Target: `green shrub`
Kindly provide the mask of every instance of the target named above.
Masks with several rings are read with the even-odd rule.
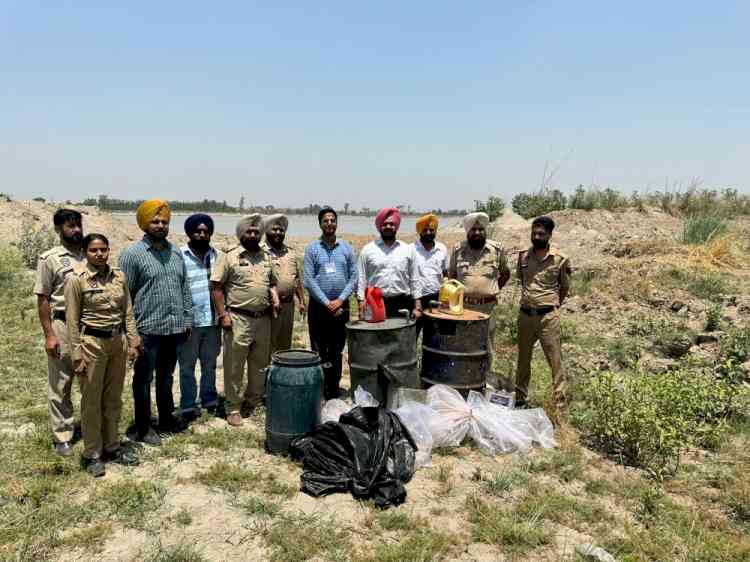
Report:
[[[710,374],[679,370],[657,375],[644,373],[627,374],[607,372],[591,379],[584,386],[585,403],[574,412],[573,419],[590,445],[625,464],[642,468],[658,480],[673,473],[679,465],[681,455],[689,446],[714,446],[720,442],[727,429],[726,419],[731,409],[732,385]]]
[[[608,188],[601,190],[593,188],[587,190],[580,184],[568,201],[568,208],[575,209],[589,210],[598,209],[613,210],[627,207],[631,204],[627,197],[621,194],[614,189]]]
[[[727,224],[725,218],[716,214],[700,214],[689,216],[685,221],[680,239],[682,243],[693,245],[704,244],[727,230]]]
[[[746,373],[740,366],[750,360],[750,327],[729,332],[728,336],[722,339],[721,348],[721,354],[716,369],[716,373],[723,379],[738,385],[743,383],[746,377]]]
[[[553,211],[565,209],[566,205],[566,197],[558,190],[543,189],[538,192],[533,194],[522,193],[515,196],[512,201],[512,207],[515,212],[524,218],[528,219],[543,215]]]
[[[708,331],[713,331],[717,330],[720,326],[722,317],[722,313],[723,309],[721,304],[717,303],[713,303],[707,310],[706,313],[706,318],[705,329]]]
[[[22,255],[17,248],[10,246],[0,246],[0,289],[8,290],[14,287],[18,281],[20,276],[23,272],[25,266]]]
[[[20,251],[23,261],[28,268],[35,268],[40,255],[54,246],[58,243],[58,236],[53,229],[45,225],[38,226],[30,221],[26,221],[22,224],[21,235],[16,245]]]
[[[623,338],[615,340],[609,348],[607,357],[621,368],[628,369],[633,369],[641,358],[641,347],[638,341],[632,339]]]
[[[502,198],[494,196],[490,196],[486,202],[485,201],[475,200],[475,211],[480,212],[484,212],[488,215],[491,222],[501,216],[505,208],[505,203]]]

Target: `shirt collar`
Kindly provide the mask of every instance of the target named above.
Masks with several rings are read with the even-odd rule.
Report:
[[[192,258],[196,261],[200,262],[201,261],[195,254],[189,246],[189,245],[181,246],[181,250],[183,254],[187,255]],[[212,258],[216,256],[216,251],[213,247],[209,247],[209,249],[202,261],[205,262],[206,257],[212,257]]]
[[[103,279],[107,279],[110,275],[112,271],[112,269],[108,263],[106,266],[104,272],[101,272],[89,263],[87,261],[86,268],[86,272],[89,279],[99,276]]]
[[[386,248],[386,245],[382,238],[378,238],[375,240],[375,244],[379,246],[382,249]],[[393,244],[388,248],[390,249],[394,249],[400,245],[401,241],[398,239],[396,239]]]
[[[420,240],[415,241],[415,246],[431,254],[434,253],[439,250],[439,243],[436,241],[434,244],[432,249],[430,250],[427,249]]]
[[[540,260],[537,256],[532,245],[528,248],[527,255],[531,257],[537,261],[542,262],[546,261],[549,258],[554,256],[559,255],[559,250],[555,247],[551,245],[549,246],[548,251],[544,258]]]
[[[333,247],[331,247],[327,244],[322,236],[318,239],[320,244],[324,249],[330,249],[335,248],[339,246],[339,242],[338,237],[335,241]]]

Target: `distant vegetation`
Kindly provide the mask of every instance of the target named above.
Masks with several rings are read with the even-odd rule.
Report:
[[[171,209],[175,212],[203,212],[240,213],[265,213],[306,214],[317,215],[323,205],[319,204],[310,204],[304,207],[294,208],[289,207],[285,208],[268,205],[262,206],[245,204],[245,198],[241,197],[237,206],[230,205],[224,200],[205,199],[201,201],[169,201]],[[111,198],[105,195],[101,195],[97,198],[87,198],[80,204],[90,206],[97,206],[100,210],[113,211],[135,211],[144,200],[130,200]],[[346,203],[338,209],[340,214],[353,215],[374,216],[378,210],[365,207],[358,210],[350,209],[350,203]],[[464,209],[431,209],[432,212],[441,216],[461,216],[468,212]],[[403,215],[409,216],[422,215],[425,211],[412,210],[409,206],[397,205]]]
[[[577,209],[586,210],[601,209],[611,211],[627,208],[636,208],[642,210],[648,207],[658,208],[671,215],[686,217],[715,217],[725,219],[733,216],[750,214],[750,195],[741,194],[735,189],[712,190],[692,187],[684,191],[658,191],[651,193],[641,193],[635,190],[630,196],[611,188],[589,188],[579,185],[571,195],[566,195],[558,189],[545,188],[533,193],[520,193],[512,199],[512,209],[518,214],[527,219],[554,211],[566,209]],[[692,227],[700,230],[709,225],[705,220],[703,225]]]

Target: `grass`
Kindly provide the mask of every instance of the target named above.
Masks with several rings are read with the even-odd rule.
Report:
[[[299,515],[295,517],[289,516],[278,517],[269,529],[264,538],[270,550],[270,558],[272,562],[300,562],[316,558],[323,558],[331,560],[348,560],[352,545],[349,531],[340,529],[338,525],[328,519],[324,519],[317,515]]]
[[[403,510],[389,510],[377,514],[376,517],[378,524],[383,530],[390,531],[410,531],[427,525],[426,521],[420,518],[415,518],[411,516]]]
[[[218,461],[207,470],[199,473],[195,476],[194,480],[208,487],[236,494],[242,491],[254,491],[258,490],[270,495],[276,496],[293,497],[297,492],[297,487],[281,482],[275,474],[256,471],[231,464],[225,461]]]
[[[453,490],[455,486],[455,481],[453,475],[453,469],[446,465],[440,465],[437,469],[431,473],[431,478],[439,483],[438,495],[443,496],[448,496]]]
[[[688,217],[685,221],[682,232],[680,237],[680,241],[685,244],[696,245],[704,244],[725,232],[727,229],[726,219],[718,214],[697,214]]]
[[[569,483],[577,480],[581,481],[584,480],[584,473],[583,454],[580,447],[573,446],[567,448],[555,449],[546,451],[537,458],[530,460],[528,467],[529,472],[534,473],[555,474],[562,482]]]
[[[400,538],[397,544],[380,543],[375,546],[374,550],[368,553],[353,557],[355,562],[430,562],[440,560],[449,554],[453,548],[456,538],[427,528],[422,528],[413,531]]]
[[[472,537],[475,541],[499,546],[514,554],[523,554],[538,547],[550,544],[553,539],[553,534],[543,524],[540,514],[531,514],[525,517],[520,516],[511,510],[497,506],[483,500],[476,496],[472,496],[466,499],[465,507],[468,513],[468,518],[472,526]]]
[[[74,530],[64,536],[60,542],[60,546],[73,549],[80,549],[95,553],[101,552],[106,541],[112,533],[112,524],[109,522],[103,522],[82,529]]]
[[[151,552],[146,554],[144,558],[139,558],[145,562],[207,562],[208,559],[203,556],[193,545],[185,544],[180,544],[172,546],[164,546],[159,543]]]
[[[123,481],[106,485],[97,493],[95,501],[107,506],[107,510],[111,516],[115,518],[126,526],[136,528],[146,528],[149,513],[159,510],[167,491],[162,485],[149,481],[139,481],[128,479]]]
[[[513,469],[506,469],[493,475],[489,478],[484,480],[484,488],[490,495],[497,496],[502,496],[510,492],[517,487],[523,487],[527,485],[529,481],[529,473],[523,470]]]
[[[270,500],[256,496],[250,496],[236,502],[236,505],[245,511],[250,516],[262,518],[272,519],[281,513],[283,506],[281,502],[276,500]]]

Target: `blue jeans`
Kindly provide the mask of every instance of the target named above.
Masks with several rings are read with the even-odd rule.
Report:
[[[143,352],[135,362],[132,386],[134,401],[135,424],[139,435],[144,435],[149,429],[151,425],[151,401],[150,388],[155,373],[156,400],[160,424],[167,423],[173,417],[174,401],[172,392],[173,374],[177,360],[176,351],[179,343],[185,339],[185,334],[164,335],[140,334]]]
[[[200,399],[202,407],[212,407],[217,405],[218,399],[216,387],[216,366],[221,344],[221,329],[218,325],[193,328],[191,337],[180,343],[177,351],[180,369],[180,411],[185,412],[199,409],[196,402],[197,390],[195,371],[196,363],[200,360],[201,373],[200,386]]]

